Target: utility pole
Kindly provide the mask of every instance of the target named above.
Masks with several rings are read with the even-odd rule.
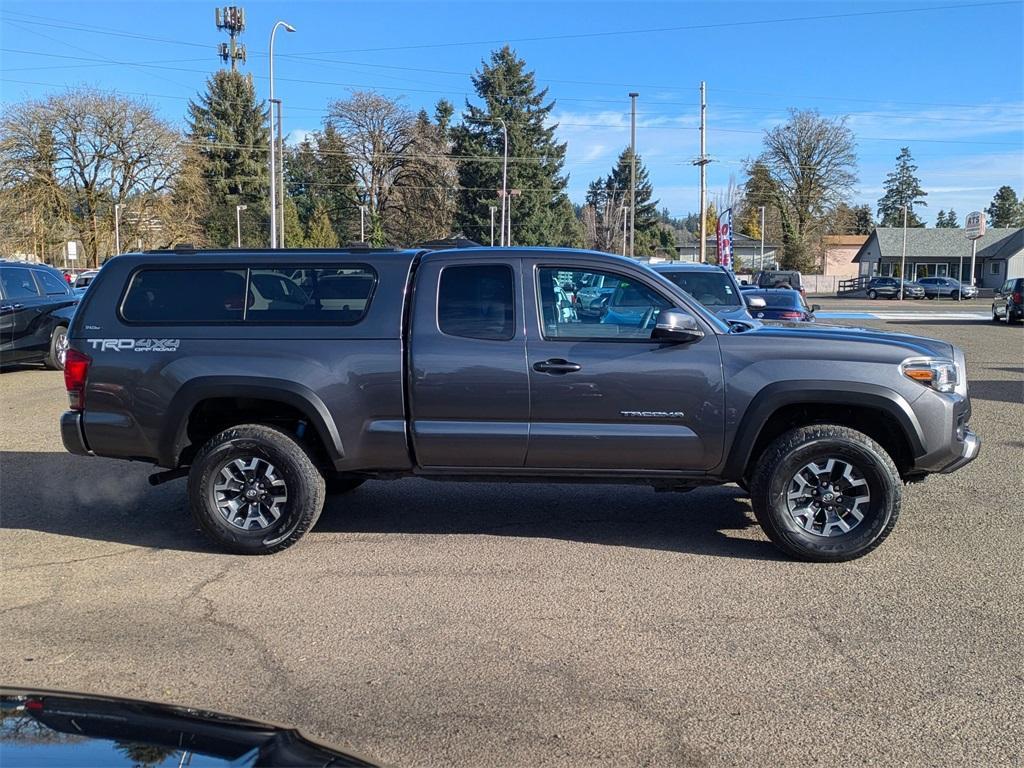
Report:
[[[903,228],[902,251],[900,275],[900,290],[899,297],[900,301],[904,301],[904,287],[906,278],[905,271],[906,259],[907,237],[908,211],[908,204],[903,204]]]
[[[706,215],[706,165],[710,162],[706,154],[706,82],[701,80],[700,87],[700,156],[693,164],[698,165],[700,169],[700,263],[706,263],[706,240],[707,236]]]
[[[513,197],[521,195],[521,189],[511,189],[508,193],[507,222],[507,235],[505,239],[505,245],[510,246],[512,245],[512,213],[511,206]]]
[[[631,100],[631,193],[630,218],[629,257],[635,257],[635,223],[636,201],[636,98],[640,95],[635,92],[629,92],[629,96]]]
[[[495,222],[495,214],[497,210],[495,206],[489,206],[490,216],[490,246],[494,248]]]
[[[766,210],[765,206],[759,206],[760,218],[760,232],[761,236],[760,241],[760,248],[759,269],[764,270],[764,254],[765,232],[765,218]]]
[[[508,154],[508,137],[507,126],[504,120],[499,118],[497,121],[501,124],[503,133],[503,158],[501,200],[501,228],[500,243],[502,246],[506,245],[505,235],[506,229],[506,222],[507,178]],[[511,201],[508,200],[509,208]]]
[[[230,39],[230,43],[221,43],[218,48],[219,57],[226,64],[230,62],[231,71],[236,71],[237,61],[246,62],[246,50],[244,45],[236,44],[236,38],[245,30],[245,13],[243,8],[235,6],[214,9],[217,29],[228,32]]]

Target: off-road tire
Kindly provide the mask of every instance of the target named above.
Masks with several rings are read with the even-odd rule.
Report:
[[[902,480],[892,459],[882,446],[861,432],[839,425],[817,424],[790,430],[769,445],[758,459],[751,481],[751,500],[756,519],[772,542],[786,553],[798,559],[819,562],[840,562],[863,557],[881,544],[896,525],[902,502]],[[793,475],[808,462],[830,458],[838,458],[855,466],[867,481],[871,497],[863,520],[848,532],[835,536],[821,536],[804,530],[789,512],[786,497]]]
[[[67,332],[68,330],[66,326],[57,326],[52,333],[48,352],[44,359],[44,366],[51,370],[63,370],[64,364],[61,354],[61,347],[64,346],[64,353],[66,356]]]
[[[279,552],[293,545],[315,525],[325,502],[325,481],[306,449],[291,436],[275,428],[258,424],[246,424],[229,428],[211,438],[198,452],[191,466],[188,481],[188,496],[193,517],[202,530],[222,547],[233,553],[249,555],[265,555]],[[222,466],[233,458],[257,457],[268,461],[279,471],[286,484],[288,499],[281,517],[268,527],[261,530],[242,530],[231,525],[219,511],[213,499],[213,485]]]

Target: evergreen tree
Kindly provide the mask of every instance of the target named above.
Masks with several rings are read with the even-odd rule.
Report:
[[[937,214],[935,224],[935,228],[947,228],[947,223],[946,214],[944,210],[940,209]]]
[[[951,208],[946,216],[946,222],[945,226],[948,228],[960,228],[960,224],[958,222],[958,217],[955,211]]]
[[[628,219],[631,200],[631,150],[627,147],[620,154],[616,164],[608,176],[590,183],[585,203],[593,209],[595,220],[595,235],[593,247],[610,252],[621,252],[622,229],[625,220],[627,235],[626,249],[628,254]],[[653,188],[649,180],[649,174],[638,154],[636,164],[636,212],[634,254],[638,256],[653,256],[663,245],[658,209],[658,201],[653,199]]]
[[[547,125],[546,121],[554,107],[554,101],[547,101],[547,89],[537,90],[534,74],[526,70],[524,63],[509,46],[495,51],[472,78],[475,91],[484,104],[477,106],[467,101],[461,126],[454,130],[454,154],[458,161],[459,196],[455,223],[462,234],[482,242],[489,242],[490,222],[489,206],[501,207],[498,190],[502,187],[503,132],[499,119],[506,121],[508,137],[508,190],[522,190],[513,200],[512,241],[520,245],[578,245],[582,240],[582,231],[566,193],[567,177],[563,175],[566,145],[555,140],[556,125]]]
[[[310,248],[335,248],[339,246],[339,241],[336,233],[333,228],[325,205],[322,201],[318,201],[315,206],[313,214],[310,221],[306,238],[306,245]]]
[[[917,169],[908,147],[902,147],[897,160],[896,169],[887,175],[883,187],[886,193],[878,201],[878,214],[882,227],[903,227],[903,205],[907,206],[907,224],[911,227],[923,227],[925,223],[915,214],[914,206],[927,206],[923,199],[927,194],[922,188],[916,174]]]
[[[1024,226],[1024,204],[1018,200],[1016,192],[1008,185],[1001,186],[986,210],[989,226],[995,228]]]
[[[351,159],[340,136],[332,124],[327,122],[322,131],[313,134],[294,148],[285,150],[285,182],[287,193],[295,201],[300,222],[306,230],[310,229],[317,206],[322,205],[339,242],[358,239],[358,197]]]
[[[220,70],[208,79],[206,92],[199,95],[198,101],[190,101],[188,120],[190,137],[202,161],[204,179],[208,188],[209,208],[203,221],[208,243],[227,247],[235,242],[235,206],[242,203],[248,206],[248,216],[244,218],[243,241],[253,244],[266,244],[269,223],[267,201],[268,185],[268,113],[257,101],[251,78],[234,71]]]
[[[306,247],[304,228],[300,222],[298,210],[295,202],[287,193],[283,202],[283,231],[281,235],[283,246],[289,248],[302,248]]]

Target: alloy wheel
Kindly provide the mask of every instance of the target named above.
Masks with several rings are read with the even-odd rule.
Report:
[[[268,528],[278,521],[285,510],[288,500],[288,491],[286,483],[277,468],[265,459],[250,456],[231,460],[221,466],[217,473],[213,491],[214,502],[220,514],[231,525],[245,531],[262,530]]]
[[[872,498],[867,480],[862,472],[855,466],[847,461],[836,458],[828,458],[821,461],[810,462],[796,472],[789,483],[787,495],[787,508],[794,521],[806,532],[823,537],[839,536],[850,532],[862,522]]]

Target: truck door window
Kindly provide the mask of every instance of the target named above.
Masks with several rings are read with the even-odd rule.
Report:
[[[659,311],[672,306],[669,301],[644,284],[628,276],[595,271],[577,272],[576,284],[608,286],[593,292],[574,293],[565,290],[566,284],[558,280],[559,274],[565,271],[554,268],[542,268],[537,271],[539,304],[544,337],[550,339],[649,340]]]
[[[447,335],[486,340],[511,340],[514,336],[514,276],[510,266],[490,264],[486,265],[456,265],[445,267],[441,274],[438,295],[437,321],[439,330]]]

